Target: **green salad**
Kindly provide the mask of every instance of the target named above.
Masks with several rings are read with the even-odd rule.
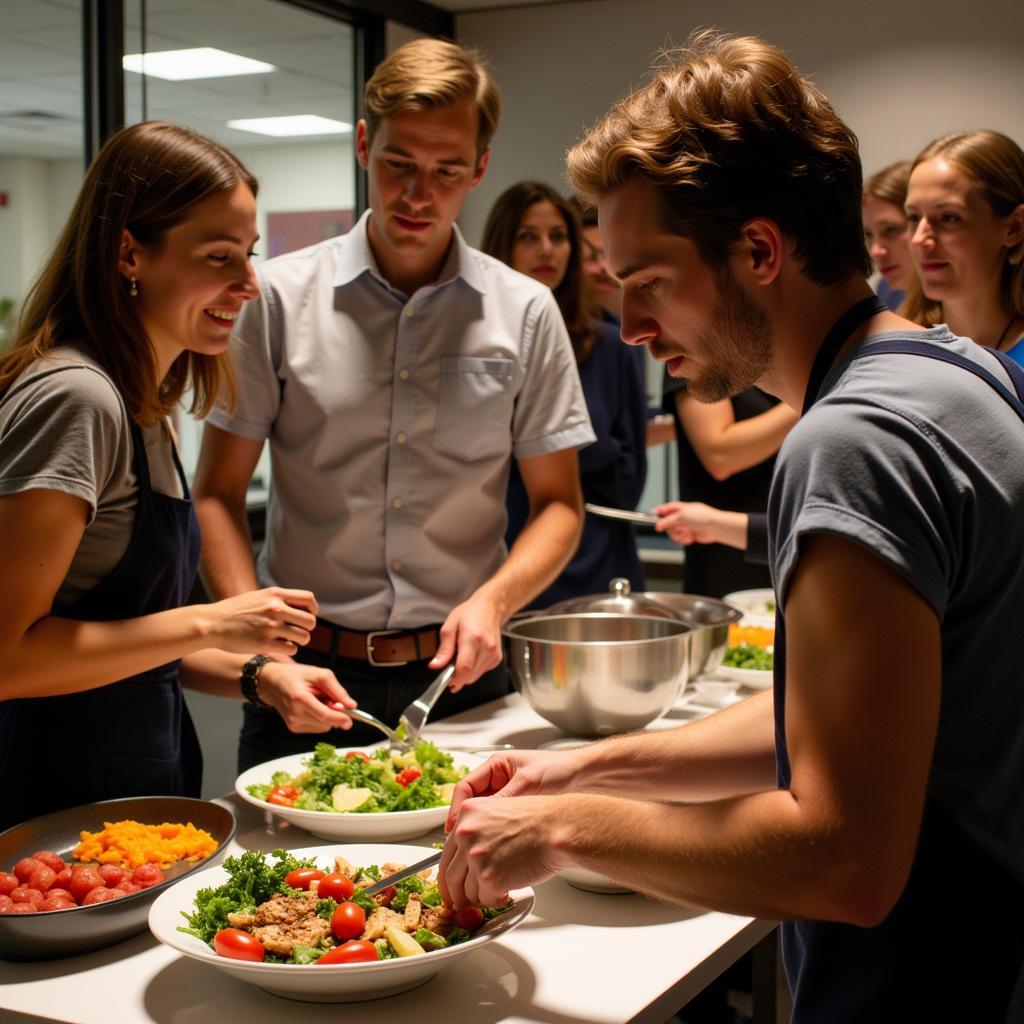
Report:
[[[727,649],[723,658],[722,664],[729,667],[744,669],[763,670],[773,670],[773,650],[748,643],[742,643]]]
[[[317,867],[315,860],[298,858],[280,848],[269,855],[251,850],[224,860],[222,867],[229,878],[219,886],[203,888],[196,894],[191,912],[181,911],[186,923],[177,929],[208,943],[219,956],[257,962],[308,964],[362,963],[423,954],[462,943],[487,922],[512,908],[512,901],[501,907],[469,907],[454,911],[444,906],[438,884],[415,874],[369,897],[362,889],[402,866],[390,864],[355,867],[339,856],[327,871]]]
[[[407,754],[393,753],[383,747],[369,754],[359,751],[340,752],[329,743],[318,743],[312,756],[303,760],[304,770],[295,776],[283,771],[275,772],[267,783],[247,786],[249,795],[276,805],[305,810],[338,813],[378,813],[426,809],[450,804],[455,784],[468,773],[467,769],[455,765],[452,757],[428,741],[420,741]]]

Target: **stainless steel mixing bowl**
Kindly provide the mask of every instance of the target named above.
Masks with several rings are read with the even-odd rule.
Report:
[[[601,736],[638,729],[664,714],[679,697],[687,679],[690,627],[677,619],[598,613],[551,615],[544,613],[508,624],[504,631],[507,662],[516,687],[539,715],[573,736]]]
[[[628,580],[617,578],[610,581],[609,592],[583,596],[562,601],[547,609],[544,614],[553,615],[600,612],[634,615],[671,617],[686,623],[693,631],[690,641],[688,678],[692,680],[702,673],[714,671],[721,663],[727,645],[729,625],[742,617],[741,611],[723,601],[705,596],[672,592],[631,592]]]

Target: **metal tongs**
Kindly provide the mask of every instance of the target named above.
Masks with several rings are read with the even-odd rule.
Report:
[[[386,888],[405,878],[420,872],[439,863],[444,850],[437,850],[428,857],[412,865],[406,867],[361,890],[365,895],[370,896],[377,894]]]
[[[436,678],[421,695],[406,707],[399,718],[400,726],[405,725],[406,733],[404,740],[396,731],[372,715],[359,709],[345,709],[345,713],[352,719],[377,728],[388,737],[391,752],[408,752],[420,738],[421,733],[430,712],[446,688],[455,672],[455,665],[450,663]]]

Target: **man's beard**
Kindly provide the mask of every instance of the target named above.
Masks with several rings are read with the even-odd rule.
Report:
[[[773,334],[770,322],[764,313],[746,294],[737,282],[730,269],[726,267],[715,274],[718,293],[708,327],[698,335],[700,350],[706,356],[706,365],[702,377],[687,380],[687,393],[703,403],[714,403],[742,392],[764,377],[773,365]]]

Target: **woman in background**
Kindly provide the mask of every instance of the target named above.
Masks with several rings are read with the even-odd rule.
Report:
[[[311,670],[302,683],[279,681],[274,667],[261,673],[266,654],[286,658],[308,641],[317,606],[310,592],[273,588],[206,605],[187,606],[199,554],[199,529],[167,416],[188,388],[193,392],[192,410],[202,416],[231,378],[225,355],[235,315],[258,291],[248,252],[256,239],[256,182],[235,157],[214,142],[176,125],[151,121],[116,132],[92,163],[66,226],[28,298],[12,345],[0,358],[0,598],[0,829],[62,807],[133,795],[200,795],[201,756],[180,684],[237,698],[246,659],[253,694],[275,706],[295,731],[323,731],[341,717],[319,699],[353,704],[332,675]]]
[[[989,130],[949,134],[930,143],[914,161],[905,205],[911,229],[911,248],[921,280],[911,288],[901,314],[926,326],[945,322],[954,333],[1000,350],[1024,366],[1024,151],[1009,137]]]
[[[641,497],[646,474],[645,425],[645,393],[639,363],[634,352],[619,340],[617,327],[596,318],[583,283],[580,227],[574,207],[554,190],[539,182],[521,182],[508,189],[496,200],[485,225],[482,250],[551,288],[563,316],[574,350],[586,400],[597,441],[578,453],[583,496],[589,502],[632,511]],[[613,577],[626,577],[637,591],[645,587],[644,577],[631,525],[587,515],[577,553],[552,585],[530,604],[540,609],[564,598],[605,591]],[[509,519],[506,540],[510,545],[527,521],[529,511],[525,489],[513,463],[507,501]]]
[[[911,167],[910,161],[900,161],[884,168],[865,180],[862,202],[862,214],[866,246],[880,276],[877,292],[892,310],[898,309],[916,276],[915,264],[909,246],[910,236],[904,208]]]

